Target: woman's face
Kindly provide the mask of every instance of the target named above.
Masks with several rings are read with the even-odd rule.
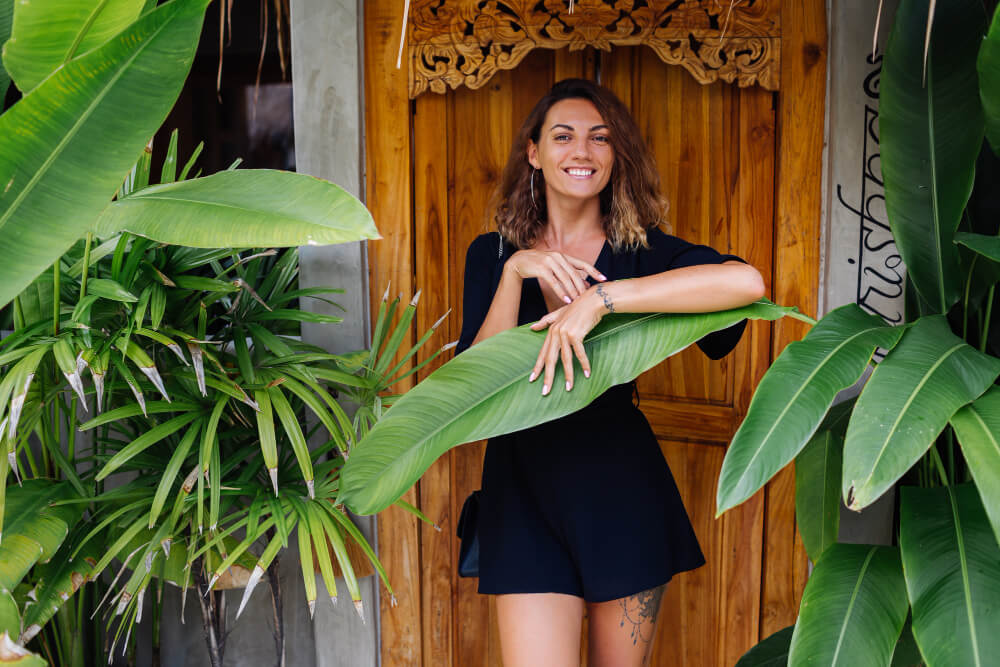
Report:
[[[563,197],[575,200],[585,200],[597,197],[609,181],[614,161],[614,150],[610,143],[609,131],[596,107],[586,99],[565,99],[554,104],[547,113],[542,125],[537,144],[529,140],[528,159],[532,166],[542,171],[547,188],[547,197]]]

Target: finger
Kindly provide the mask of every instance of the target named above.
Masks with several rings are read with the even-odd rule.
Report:
[[[560,345],[560,354],[566,378],[566,391],[570,391],[573,386],[574,377],[573,350],[571,342],[568,334],[564,332],[561,336]]]
[[[547,350],[551,336],[547,335],[543,343],[542,347],[536,360],[536,362],[529,376],[529,382],[533,382],[540,374],[546,358]]]
[[[571,290],[569,286],[564,283],[556,272],[550,269],[545,275],[544,278],[555,294],[567,304],[572,303],[572,299],[570,296]]]
[[[579,275],[575,267],[570,264],[565,257],[559,255],[556,259],[559,266],[565,274],[564,282],[568,280],[571,284],[572,290],[571,295],[573,299],[577,298],[587,289],[587,285]]]
[[[547,395],[553,386],[555,370],[559,355],[559,350],[560,346],[556,335],[550,330],[548,337],[551,339],[547,348],[546,354],[542,395]]]
[[[567,257],[567,258],[575,268],[581,271],[586,275],[591,275],[596,281],[606,281],[608,278],[601,273],[592,265],[586,262],[573,257]]]
[[[540,319],[531,325],[530,328],[535,331],[540,331],[548,327],[552,323],[553,318],[551,313],[544,316]]]

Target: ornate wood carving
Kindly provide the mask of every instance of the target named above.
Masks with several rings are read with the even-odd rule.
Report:
[[[779,87],[780,3],[774,0],[578,0],[570,13],[570,0],[412,0],[407,43],[409,63],[409,94],[412,99],[428,89],[439,94],[461,85],[480,88],[499,70],[514,68],[534,48],[567,48],[575,50],[590,46],[607,51],[613,46],[646,44],[666,63],[681,65],[703,84],[721,79],[743,87],[756,84],[773,91]]]

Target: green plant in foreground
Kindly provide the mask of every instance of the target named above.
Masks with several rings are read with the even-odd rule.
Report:
[[[769,638],[740,661],[740,667],[768,664],[809,665],[985,665],[1000,651],[1000,617],[994,612],[1000,596],[1000,421],[1000,349],[994,305],[1000,262],[996,220],[980,219],[975,203],[993,184],[974,192],[976,161],[984,147],[984,130],[994,152],[1000,155],[1000,13],[995,13],[988,34],[982,3],[971,0],[936,6],[924,73],[922,69],[928,11],[926,0],[905,0],[899,5],[884,58],[881,85],[881,158],[890,226],[908,271],[907,323],[893,328],[853,304],[836,309],[821,320],[801,342],[790,344],[764,376],[723,463],[718,490],[719,513],[744,501],[794,458],[796,465],[796,515],[804,543],[815,568],[806,588],[795,626]],[[840,502],[860,511],[900,482],[897,547],[836,543]],[[861,379],[878,348],[884,352],[857,398],[829,409],[837,394]]]

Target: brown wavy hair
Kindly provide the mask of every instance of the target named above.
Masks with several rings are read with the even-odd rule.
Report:
[[[605,234],[614,249],[648,247],[645,230],[662,225],[670,229],[666,216],[668,205],[660,190],[659,175],[652,155],[627,107],[609,90],[591,81],[583,79],[566,79],[555,84],[551,90],[538,101],[518,131],[498,187],[493,195],[490,208],[498,230],[504,238],[519,248],[529,248],[539,239],[547,222],[544,178],[540,170],[535,175],[535,195],[537,206],[531,200],[530,181],[533,169],[527,158],[528,141],[538,143],[543,122],[550,108],[558,102],[567,99],[585,99],[594,105],[608,127],[610,141],[614,151],[614,160],[610,180],[600,194],[600,207]]]

